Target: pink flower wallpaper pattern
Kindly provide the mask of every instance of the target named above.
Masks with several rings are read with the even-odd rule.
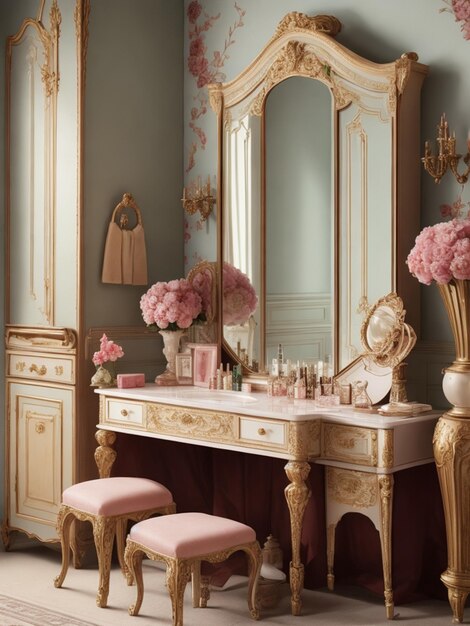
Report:
[[[190,146],[186,168],[186,174],[194,167],[196,155],[198,149],[204,150],[207,142],[205,133],[200,123],[208,111],[208,99],[206,87],[210,82],[222,82],[226,80],[226,74],[222,71],[226,61],[229,57],[228,49],[235,44],[234,33],[244,25],[243,18],[246,12],[235,1],[234,6],[238,16],[234,23],[229,27],[223,48],[212,52],[212,58],[209,58],[205,35],[221,17],[221,13],[212,16],[207,14],[199,0],[192,0],[187,8],[189,47],[189,53],[187,61],[188,70],[196,82],[197,92],[194,97],[195,104],[191,109],[189,126],[195,137]]]
[[[470,40],[470,0],[444,0],[446,7],[439,10],[442,12],[451,12],[455,17],[455,19],[459,24],[465,40]]]
[[[235,32],[244,26],[244,18],[246,11],[235,1],[233,5],[235,16],[231,18],[228,14],[222,17],[222,13],[211,14],[204,8],[204,0],[191,0],[186,9],[188,45],[187,67],[190,77],[189,93],[193,103],[187,121],[192,139],[188,143],[185,170],[186,178],[195,167],[198,152],[206,150],[207,140],[205,129],[210,121],[206,116],[210,112],[207,85],[213,82],[224,82],[227,78],[223,69],[231,51],[236,43]],[[203,221],[195,216],[191,218],[185,215],[184,224],[184,240],[185,248],[184,263],[186,268],[207,258],[207,254],[202,254],[195,248],[204,247],[204,236],[209,237],[209,220]],[[217,34],[222,32],[218,48],[210,51],[206,36],[217,23]],[[186,180],[186,184],[189,189],[195,186],[195,181]],[[201,234],[190,243],[193,233]],[[223,25],[225,18],[228,24],[225,33]],[[213,168],[217,167],[214,161]]]

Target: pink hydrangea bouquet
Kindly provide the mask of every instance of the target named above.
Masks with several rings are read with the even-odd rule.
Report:
[[[442,222],[432,226],[425,227],[416,239],[414,247],[408,255],[407,262],[410,272],[422,283],[429,285],[433,280],[441,284],[449,283],[453,279],[470,279],[470,218],[460,219],[456,218],[448,222]]]
[[[224,262],[223,269],[223,321],[224,325],[235,325],[244,324],[254,312],[257,306],[258,300],[255,290],[250,281],[247,275],[242,272],[229,263]]]
[[[124,354],[122,347],[117,344],[113,341],[108,339],[106,334],[103,334],[100,341],[100,350],[95,352],[93,355],[92,360],[95,366],[98,367],[102,365],[106,362],[115,362],[119,358],[121,358]]]
[[[162,330],[169,330],[174,331],[189,328],[196,321],[204,319],[201,297],[186,279],[180,279],[167,282],[158,282],[151,286],[147,292],[141,296],[140,305],[143,318],[148,326]]]

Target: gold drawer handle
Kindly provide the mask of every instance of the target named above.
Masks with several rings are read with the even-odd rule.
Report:
[[[122,409],[121,412],[121,414],[123,417],[127,417],[128,415],[128,411],[126,409]]]
[[[266,435],[266,430],[262,427],[258,429],[258,435],[262,436]]]
[[[39,367],[39,366],[33,363],[30,367],[29,370],[32,374],[32,372],[36,372],[39,376],[42,376],[46,374],[47,373],[47,369],[46,366],[43,365]]]
[[[35,427],[36,433],[41,434],[45,431],[45,424],[42,422],[38,422]]]

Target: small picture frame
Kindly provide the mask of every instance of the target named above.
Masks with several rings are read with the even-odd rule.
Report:
[[[201,387],[209,387],[211,377],[216,376],[217,362],[217,344],[191,344],[193,351],[193,385]]]
[[[188,352],[189,353],[179,353],[176,355],[175,366],[175,370],[177,381],[179,385],[193,385],[193,359],[192,354]]]

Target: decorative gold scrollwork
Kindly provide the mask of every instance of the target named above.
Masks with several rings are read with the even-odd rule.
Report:
[[[44,376],[47,372],[47,370],[46,366],[42,365],[43,366],[39,366],[33,363],[29,368],[30,373],[35,372],[40,376]]]

